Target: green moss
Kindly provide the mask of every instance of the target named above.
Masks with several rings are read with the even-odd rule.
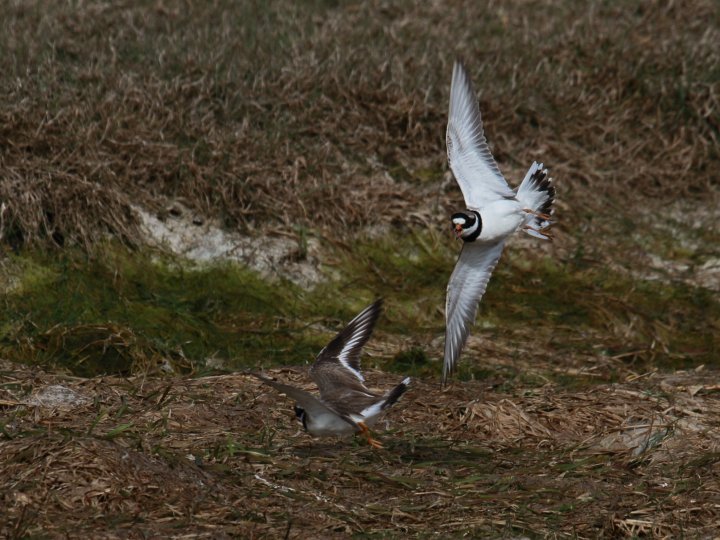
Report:
[[[425,350],[419,347],[411,347],[413,348],[401,351],[395,355],[391,361],[386,363],[383,367],[388,370],[408,375],[419,376],[434,376],[434,367],[431,363]]]
[[[555,351],[597,354],[598,348],[610,356],[620,355],[632,362],[652,363],[669,368],[680,368],[702,363],[717,364],[720,357],[720,303],[712,291],[683,284],[634,279],[629,275],[571,258],[565,261],[544,257],[530,257],[508,248],[498,264],[480,306],[475,332],[482,332],[488,340],[495,336],[512,339],[516,333],[526,342],[530,327],[546,354]],[[380,325],[383,330],[409,336],[420,345],[444,334],[443,308],[446,285],[457,255],[457,245],[433,232],[415,233],[400,229],[385,237],[358,241],[351,252],[343,253],[337,266],[342,279],[321,288],[326,295],[333,289],[343,291],[338,300],[346,306],[345,319],[378,294],[388,299],[385,316]],[[462,378],[486,378],[497,370],[461,363],[458,377]],[[502,377],[517,375],[503,368]]]
[[[337,314],[345,318],[353,316],[373,299],[379,296],[387,299],[382,325],[383,331],[421,336],[429,331],[442,331],[442,316],[437,307],[443,305],[445,287],[453,262],[453,254],[444,247],[438,235],[430,233],[413,233],[404,229],[398,229],[383,237],[372,239],[357,239],[350,250],[343,250],[337,253],[337,261],[333,267],[340,278],[317,288],[309,297],[313,302],[323,306],[322,311],[326,312],[330,305],[335,305]]]
[[[717,363],[720,346],[718,322],[720,318],[720,302],[709,290],[678,283],[669,284],[657,281],[634,280],[628,276],[595,267],[589,269],[577,268],[571,263],[543,262],[526,271],[518,268],[511,259],[505,266],[499,266],[482,305],[482,313],[498,318],[503,328],[529,324],[552,329],[554,337],[562,342],[563,338],[589,330],[601,330],[610,355],[640,350],[644,360],[656,362],[666,367],[684,367],[701,363]]]
[[[56,258],[32,253],[23,257],[44,270],[43,279],[23,278],[21,286],[3,298],[3,311],[0,317],[0,352],[8,359],[60,365],[82,375],[109,372],[125,372],[170,360],[173,367],[182,369],[201,368],[206,358],[216,356],[226,360],[228,367],[264,365],[270,363],[298,363],[312,358],[322,345],[322,340],[305,330],[305,321],[298,318],[295,288],[272,286],[241,266],[228,264],[203,267],[183,267],[170,260],[108,247],[92,259],[68,252]]]
[[[0,355],[13,360],[61,366],[81,375],[154,369],[160,366],[203,372],[207,358],[214,358],[229,369],[309,362],[339,329],[378,296],[386,299],[385,312],[378,325],[377,339],[388,333],[411,339],[407,349],[394,358],[380,359],[375,364],[387,370],[432,377],[438,375],[442,359],[428,357],[428,345],[444,335],[443,309],[446,285],[459,248],[450,240],[432,232],[414,233],[400,228],[381,238],[358,239],[351,248],[337,248],[327,256],[334,278],[307,291],[288,283],[273,284],[235,263],[198,266],[150,253],[132,252],[109,245],[90,258],[71,250],[53,254],[27,253],[6,262],[7,285],[0,315]],[[509,248],[502,257],[481,303],[474,334],[491,341],[522,340],[522,351],[538,346],[538,354],[605,354],[633,364],[675,368],[717,363],[720,356],[720,302],[710,291],[681,284],[636,280],[613,271],[585,265],[574,259],[529,258]],[[542,386],[544,377],[527,380],[516,368],[473,362],[460,362],[459,379],[497,379],[497,384],[513,381]],[[329,327],[327,332],[316,331],[314,321]]]

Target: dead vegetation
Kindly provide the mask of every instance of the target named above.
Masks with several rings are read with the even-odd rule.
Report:
[[[132,538],[157,535],[187,538],[259,537],[324,538],[359,534],[367,536],[540,536],[586,538],[602,536],[653,537],[713,537],[720,517],[720,396],[716,373],[701,370],[670,375],[652,374],[622,383],[600,385],[578,392],[551,385],[496,390],[481,382],[456,384],[444,391],[435,383],[418,380],[377,429],[386,449],[375,451],[358,440],[313,440],[299,430],[289,402],[245,375],[227,375],[197,379],[115,378],[81,379],[42,373],[4,362],[0,367],[0,460],[3,513],[0,528],[2,537],[85,535],[101,538]],[[306,375],[294,370],[277,370],[273,376],[307,385]],[[391,377],[370,371],[368,378],[383,387],[392,384]]]
[[[514,2],[509,4],[463,2],[449,7],[436,2],[367,2],[338,6],[331,2],[214,3],[214,7],[176,2],[84,3],[73,6],[11,1],[0,23],[0,172],[0,198],[6,204],[1,238],[15,245],[40,242],[92,244],[108,232],[130,243],[140,242],[137,213],[129,206],[132,200],[159,214],[177,199],[200,215],[217,218],[227,226],[247,230],[281,224],[287,234],[302,226],[342,236],[362,225],[408,221],[420,202],[448,205],[459,196],[443,179],[445,164],[443,135],[452,62],[458,54],[465,57],[478,87],[489,136],[503,171],[518,179],[532,159],[544,160],[558,180],[565,225],[582,221],[595,232],[604,224],[587,219],[587,212],[619,205],[629,190],[637,204],[648,195],[665,202],[681,196],[704,197],[716,182],[720,99],[717,6],[709,0],[681,2],[579,3]]]

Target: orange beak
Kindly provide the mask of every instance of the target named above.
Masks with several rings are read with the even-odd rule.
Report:
[[[455,224],[455,232],[456,238],[460,238],[462,234],[463,229],[461,225],[459,224]]]

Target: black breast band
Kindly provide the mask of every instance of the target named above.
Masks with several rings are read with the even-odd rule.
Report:
[[[472,210],[471,212],[476,216],[477,222],[477,229],[469,236],[462,238],[466,242],[473,242],[478,238],[481,233],[482,229],[482,219],[479,212]]]

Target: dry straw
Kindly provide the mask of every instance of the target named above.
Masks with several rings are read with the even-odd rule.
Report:
[[[97,378],[83,379],[44,373],[6,363],[0,365],[0,410],[3,421],[0,439],[0,485],[5,511],[0,523],[1,536],[84,534],[109,538],[149,535],[194,537],[280,537],[330,537],[350,534],[425,534],[429,530],[480,535],[531,534],[582,537],[648,535],[662,537],[713,535],[719,518],[720,393],[712,374],[702,371],[648,376],[639,382],[595,386],[591,391],[574,391],[554,386],[489,392],[486,383],[463,383],[445,389],[418,380],[376,430],[386,448],[377,452],[358,440],[313,440],[299,428],[289,401],[247,375],[227,375],[194,379]],[[272,376],[312,389],[305,372],[285,369],[271,371]],[[367,378],[386,389],[396,377],[370,371]]]
[[[303,8],[285,0],[266,5],[219,2],[213,9],[193,4],[111,6],[106,4],[36,6],[25,3],[7,6],[0,29],[0,180],[0,197],[7,206],[1,235],[10,243],[71,242],[89,246],[109,232],[131,244],[142,241],[130,200],[159,213],[177,199],[198,214],[217,218],[229,227],[253,231],[262,226],[309,226],[340,236],[368,224],[402,222],[421,205],[458,204],[458,194],[445,179],[444,134],[451,67],[457,53],[464,56],[475,80],[489,137],[502,169],[510,178],[519,179],[532,159],[544,161],[557,179],[564,204],[563,222],[587,218],[587,211],[606,212],[611,201],[653,197],[663,203],[681,196],[705,196],[717,180],[720,87],[712,74],[718,70],[716,7],[711,1],[643,5],[514,3],[499,5],[470,2],[450,8],[438,3],[363,4],[332,8],[321,2]]]

